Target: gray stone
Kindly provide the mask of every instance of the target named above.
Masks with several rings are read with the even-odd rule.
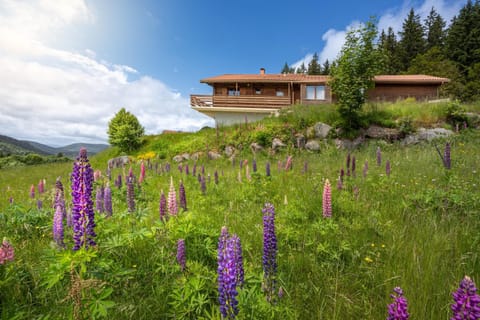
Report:
[[[316,138],[324,139],[327,138],[328,135],[332,127],[327,124],[321,123],[323,122],[319,122],[314,125],[314,134]]]
[[[233,146],[229,146],[229,145],[225,147],[225,151],[224,151],[226,156],[230,158],[235,152],[235,148]]]
[[[398,140],[401,136],[402,135],[399,129],[393,128],[386,128],[373,125],[366,130],[365,135],[370,138],[377,139],[382,139],[390,141]]]
[[[204,154],[201,152],[197,152],[193,153],[190,157],[190,159],[195,161],[199,160],[199,158]]]
[[[184,159],[182,155],[177,155],[173,157],[173,161],[177,163],[182,162]]]
[[[363,136],[359,136],[353,140],[345,139],[335,139],[335,144],[338,149],[345,149],[350,150],[354,149],[358,147],[363,143],[364,143],[365,139]]]
[[[305,148],[310,151],[320,151],[320,145],[318,141],[316,140],[310,140],[305,144]]]
[[[430,141],[434,139],[447,137],[453,134],[454,132],[450,130],[442,128],[436,128],[430,129],[420,128],[417,133],[419,140],[423,140]]]
[[[409,135],[408,135],[402,140],[401,144],[404,146],[410,145],[417,144],[420,142],[419,138],[417,134],[411,134]]]
[[[285,145],[279,138],[274,138],[272,142],[272,149],[274,150],[278,150],[280,148],[286,147],[286,143]]]
[[[216,160],[222,157],[218,152],[214,151],[209,151],[207,155],[210,160]]]
[[[120,168],[126,165],[130,162],[130,160],[128,156],[120,156],[118,157],[112,158],[108,160],[108,168]]]
[[[250,146],[250,150],[251,149],[253,153],[257,153],[263,150],[264,149],[262,145],[258,144],[257,142],[253,142]]]
[[[182,156],[184,160],[189,160],[190,158],[190,154],[188,153],[183,153]]]

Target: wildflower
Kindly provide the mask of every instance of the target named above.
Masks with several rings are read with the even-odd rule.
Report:
[[[43,204],[42,200],[38,199],[37,202],[37,209],[40,210],[42,209],[43,205]]]
[[[64,235],[63,224],[64,214],[62,206],[58,201],[55,206],[55,211],[53,219],[53,238],[56,243],[59,247],[64,247]]]
[[[218,184],[219,180],[218,180],[219,178],[217,170],[215,170],[214,175],[214,180],[215,184]]]
[[[196,176],[196,169],[197,165],[195,162],[194,164],[192,172],[192,175],[195,176]]]
[[[253,159],[252,162],[252,168],[253,172],[257,172],[257,163],[255,159]]]
[[[338,190],[342,190],[343,188],[343,183],[341,178],[339,175],[337,183],[337,188]]]
[[[324,185],[323,196],[322,206],[323,210],[323,217],[326,218],[330,218],[332,214],[331,194],[331,187],[330,183],[328,179],[327,178]]]
[[[107,217],[112,216],[113,211],[112,208],[112,199],[111,190],[108,183],[107,183],[106,187],[105,187],[103,195],[104,197],[103,202],[104,206],[104,210]]]
[[[5,239],[4,238],[2,244],[0,247],[0,265],[5,263],[7,261],[13,261],[14,257],[14,250],[12,245]]]
[[[356,157],[354,156],[352,156],[351,169],[352,176],[355,177],[356,173],[355,174],[356,166]]]
[[[218,249],[218,285],[219,297],[220,311],[222,315],[222,319],[234,319],[238,313],[238,302],[236,298],[238,294],[237,290],[238,280],[240,275],[237,271],[238,263],[235,258],[236,257],[235,246],[235,240],[232,241],[225,226],[221,229],[221,234],[219,238]]]
[[[443,157],[444,163],[444,167],[447,169],[451,169],[451,151],[450,144],[447,142],[445,146],[444,155],[444,159]]]
[[[167,208],[167,199],[162,189],[161,192],[159,207],[160,220],[163,222],[166,218]]]
[[[188,175],[189,175],[189,167],[187,163],[185,166],[185,174]]]
[[[140,171],[139,182],[140,184],[144,181],[146,172],[145,171],[145,165],[143,161],[142,161],[140,165]]]
[[[368,256],[364,258],[365,262],[370,263],[371,263],[374,261],[369,257]]]
[[[236,284],[241,287],[243,286],[244,280],[244,275],[243,258],[241,242],[239,237],[235,234],[229,239],[232,243],[234,256],[235,266],[235,272]]]
[[[168,172],[166,173],[170,172],[171,168],[170,162],[169,164],[168,161],[165,165],[165,172]]]
[[[60,206],[61,208],[63,218],[66,218],[66,211],[64,195],[64,190],[63,185],[60,180],[60,177],[58,177],[55,184],[55,189],[54,204],[54,208],[56,208],[56,206]]]
[[[267,297],[267,301],[273,302],[274,296],[276,289],[277,259],[276,261],[277,251],[277,242],[275,230],[275,209],[273,205],[269,203],[266,203],[262,211],[263,215],[263,262],[264,280],[263,287]]]
[[[266,166],[266,176],[269,177],[271,173],[270,170],[270,162],[267,161]]]
[[[344,177],[345,173],[343,168],[341,168],[340,171],[339,176],[340,174],[340,178],[342,181],[343,182]]]
[[[181,163],[178,165],[178,169],[181,175],[183,172],[183,167]]]
[[[183,239],[179,239],[177,242],[177,253],[176,258],[181,268],[182,272],[185,271],[186,267],[186,261],[185,244],[185,240]]]
[[[351,156],[349,152],[347,155],[346,161],[347,175],[348,176],[350,176],[350,170]]]
[[[292,156],[288,156],[286,162],[285,167],[285,171],[293,170],[292,169],[292,167],[293,163],[292,165],[293,158]]]
[[[176,216],[178,212],[177,201],[176,197],[176,193],[173,182],[173,178],[171,177],[169,193],[168,194],[168,202],[167,200],[168,207],[168,211],[170,215],[172,215]]]
[[[469,276],[465,276],[461,282],[459,287],[457,291],[453,293],[454,302],[451,307],[453,314],[452,320],[463,319],[480,319],[480,297],[477,293],[477,289],[474,283]]]
[[[104,190],[102,186],[98,186],[96,192],[96,209],[99,213],[103,213],[104,211]]]
[[[180,182],[179,189],[179,204],[183,211],[187,211],[187,205],[185,189],[183,184],[181,180]]]
[[[98,181],[101,177],[101,171],[99,170],[95,170],[94,173],[94,181]]]
[[[134,183],[134,179],[133,172],[130,170],[129,174],[126,180],[127,192],[127,202],[128,212],[132,213],[133,212],[135,211],[135,202]]]
[[[389,176],[390,176],[391,170],[390,162],[388,159],[386,162],[386,175]]]
[[[122,176],[123,175],[119,174],[116,181],[115,182],[115,186],[116,186],[120,189],[122,186]]]
[[[73,171],[71,175],[72,195],[73,202],[72,215],[73,228],[74,246],[73,250],[77,250],[83,247],[87,248],[96,245],[94,238],[96,235],[94,231],[95,224],[94,219],[94,214],[92,196],[93,174],[93,170],[90,165],[87,156],[87,151],[85,148],[81,148],[77,160],[73,166]]]
[[[202,174],[200,182],[202,194],[204,194],[205,196],[206,192],[206,182],[204,174],[203,176]]]
[[[380,166],[381,164],[381,151],[380,147],[377,147],[376,153],[376,157],[377,165]]]
[[[35,186],[32,184],[30,188],[30,198],[33,199],[35,198]]]
[[[43,178],[42,180],[41,178],[38,184],[38,192],[39,194],[43,194],[45,190],[44,189],[45,186]]]
[[[14,203],[14,201],[13,197],[10,196],[9,199],[9,203],[12,204]]]
[[[388,305],[388,315],[387,320],[406,320],[409,318],[409,314],[407,308],[407,301],[405,297],[403,295],[403,291],[400,287],[396,287],[393,289],[394,293],[395,294],[391,294],[391,298],[395,300],[392,303]]]
[[[284,295],[284,291],[283,287],[280,287],[278,291],[278,297],[281,299]]]

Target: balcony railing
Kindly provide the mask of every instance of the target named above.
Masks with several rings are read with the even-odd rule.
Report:
[[[291,105],[290,97],[264,96],[255,95],[233,96],[223,96],[195,95],[191,95],[191,107],[227,107],[250,108],[279,108]]]

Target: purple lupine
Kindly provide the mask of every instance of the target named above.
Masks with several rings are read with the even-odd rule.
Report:
[[[62,207],[62,205],[56,200],[55,206],[55,210],[53,220],[53,225],[52,229],[53,233],[53,238],[56,244],[60,247],[64,247],[64,230],[63,225],[64,213]]]
[[[202,180],[202,175],[199,173],[198,172],[197,179],[200,184]]]
[[[186,268],[186,257],[185,244],[185,240],[183,239],[179,239],[177,242],[177,253],[176,257],[177,261],[181,268],[181,271],[184,272]]]
[[[178,166],[179,173],[182,174],[183,172],[183,165],[180,163]]]
[[[127,202],[128,212],[132,213],[133,212],[135,211],[135,198],[134,183],[134,179],[133,172],[130,170],[129,174],[126,179]]]
[[[444,163],[444,167],[447,169],[451,169],[451,149],[450,144],[448,141],[445,146],[444,155],[444,159],[443,157]]]
[[[108,217],[112,216],[113,212],[112,205],[112,197],[111,190],[108,183],[107,182],[106,188],[105,186],[103,197],[104,195],[104,202],[103,200],[105,215]]]
[[[376,157],[377,165],[380,166],[381,164],[382,157],[381,152],[381,151],[380,147],[377,147],[376,153]]]
[[[166,173],[170,172],[171,168],[170,162],[169,164],[168,161],[165,165],[165,172],[168,172]]]
[[[203,164],[201,167],[201,174],[204,175],[205,173],[205,167]]]
[[[238,313],[238,302],[236,298],[238,294],[237,289],[237,281],[238,277],[237,268],[237,263],[235,260],[235,243],[229,235],[226,226],[222,227],[221,234],[219,238],[218,249],[218,266],[217,270],[218,274],[218,287],[220,310],[223,319],[234,319]]]
[[[102,213],[104,212],[104,188],[101,186],[97,186],[96,193],[96,208],[97,212]]]
[[[65,219],[67,214],[66,210],[64,194],[64,190],[63,185],[60,180],[60,177],[58,177],[55,183],[55,189],[54,204],[54,208],[55,210],[56,206],[61,206],[62,213],[63,219]]]
[[[257,163],[255,159],[253,159],[252,162],[252,170],[254,173],[257,172]]]
[[[176,216],[178,212],[177,200],[175,188],[173,183],[173,179],[171,176],[170,186],[168,194],[168,198],[167,202],[168,206],[168,211],[170,215]]]
[[[386,162],[386,166],[385,168],[387,177],[388,176],[390,176],[391,170],[390,162],[388,159]]]
[[[118,188],[119,190],[122,186],[122,176],[123,175],[119,174],[116,181],[115,180],[115,184]]]
[[[351,173],[354,178],[356,175],[356,157],[354,156],[352,156],[351,165]]]
[[[342,181],[343,182],[345,174],[345,172],[343,168],[341,168],[339,174],[340,178]]]
[[[219,180],[219,177],[218,172],[219,171],[215,170],[214,175],[214,183],[217,184],[218,184]]]
[[[30,192],[29,194],[31,199],[34,199],[35,197],[35,186],[32,184],[30,188]]]
[[[12,196],[10,196],[9,199],[9,204],[13,204],[14,202],[14,200]]]
[[[331,193],[331,187],[330,183],[328,179],[326,179],[324,186],[322,203],[323,215],[324,218],[329,218],[332,216],[332,212]]]
[[[453,293],[454,302],[451,306],[453,313],[453,317],[449,318],[452,320],[473,319],[480,319],[480,297],[477,293],[477,289],[474,283],[469,276],[465,276],[460,283],[460,285],[456,292]]]
[[[196,171],[197,165],[195,162],[192,170],[192,174],[195,178],[196,174]]]
[[[244,281],[244,277],[243,256],[241,242],[239,237],[235,234],[229,239],[232,241],[234,255],[235,265],[236,282],[237,286],[242,287],[243,287]]]
[[[348,153],[346,159],[346,170],[347,168],[346,175],[349,176],[350,176],[350,171],[351,157],[350,153]]]
[[[266,293],[268,303],[269,302],[273,302],[274,296],[276,292],[276,284],[277,262],[276,258],[277,254],[277,242],[275,230],[275,210],[273,205],[269,203],[266,203],[262,211],[263,215],[263,264],[264,278],[263,289]]]
[[[182,181],[180,181],[179,190],[179,206],[184,210],[182,211],[187,211],[187,204],[185,188]]]
[[[271,173],[270,170],[270,163],[268,160],[266,163],[266,176],[269,177]]]
[[[162,189],[160,198],[159,209],[160,220],[164,223],[167,217],[167,199]]]
[[[189,173],[189,167],[187,163],[185,166],[185,173],[188,177]]]
[[[207,194],[206,193],[206,183],[205,176],[202,175],[200,180],[201,190],[203,195]]]
[[[243,164],[243,161],[239,161],[239,167],[241,171],[243,167],[244,162]]]
[[[138,181],[140,184],[144,181],[146,172],[145,167],[145,165],[143,161],[142,161],[140,165],[140,172],[139,181]]]
[[[395,299],[392,303],[388,305],[388,315],[387,320],[406,320],[410,317],[407,308],[407,300],[403,295],[403,291],[400,287],[396,287],[393,289],[394,293],[390,295],[392,299]]]
[[[71,176],[72,196],[73,203],[72,210],[73,235],[74,241],[74,246],[73,250],[78,250],[82,247],[88,248],[88,247],[97,245],[94,240],[96,235],[94,231],[95,224],[92,195],[93,179],[93,171],[87,157],[87,151],[85,148],[81,148],[77,160],[74,164]]]
[[[368,170],[368,161],[366,160],[364,164],[363,171],[363,177],[366,178]]]
[[[0,247],[0,265],[3,264],[8,261],[13,261],[14,257],[14,249],[12,245],[5,239],[4,238],[2,244]]]
[[[43,203],[41,199],[38,199],[37,202],[37,209],[40,210],[42,209],[43,205]]]
[[[340,177],[339,175],[337,183],[337,188],[338,190],[342,190],[343,188],[343,182],[341,178]]]

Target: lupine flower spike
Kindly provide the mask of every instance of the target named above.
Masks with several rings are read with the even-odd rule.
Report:
[[[38,199],[37,202],[37,209],[40,210],[42,209],[43,205],[43,203],[41,199]]]
[[[381,164],[382,157],[381,156],[381,151],[380,147],[377,147],[376,153],[376,157],[377,165],[380,166]]]
[[[267,302],[273,302],[276,294],[276,284],[277,262],[276,258],[277,256],[277,242],[275,230],[275,209],[273,205],[269,203],[266,203],[262,211],[263,215],[263,266],[264,276],[263,289],[266,294]]]
[[[443,157],[444,163],[444,167],[447,169],[451,169],[451,148],[449,143],[447,142],[445,146],[444,155],[444,159]]]
[[[30,198],[33,199],[35,198],[35,186],[32,184],[30,188]]]
[[[53,220],[53,238],[56,244],[60,247],[64,247],[64,232],[63,223],[64,215],[62,207],[62,205],[56,200],[55,206],[55,210]]]
[[[271,173],[270,170],[270,162],[267,161],[266,166],[266,176],[269,177]]]
[[[328,179],[327,178],[324,185],[323,196],[322,206],[323,210],[323,217],[325,218],[329,218],[332,216],[332,212],[331,193],[331,187],[330,183]]]
[[[177,243],[177,253],[176,258],[181,268],[182,272],[184,272],[186,268],[186,259],[185,244],[185,240],[183,239],[179,239]]]
[[[127,195],[127,200],[128,212],[132,213],[133,212],[135,211],[135,203],[134,184],[134,178],[132,170],[130,170],[129,174],[126,179]]]
[[[13,261],[14,257],[14,249],[12,245],[5,239],[4,238],[2,244],[0,247],[0,265],[1,265],[8,261]]]
[[[112,216],[113,212],[112,205],[112,197],[111,190],[108,183],[107,184],[104,190],[104,207],[105,215],[108,217]]]
[[[453,317],[451,317],[451,320],[475,319],[480,319],[480,297],[477,293],[477,289],[474,283],[469,276],[465,276],[463,280],[460,283],[460,285],[457,291],[453,293],[454,302],[451,306],[453,313]]]
[[[218,184],[219,180],[219,177],[218,172],[219,171],[215,170],[214,175],[214,180],[215,184]]]
[[[395,287],[393,290],[395,294],[391,294],[391,298],[395,301],[388,305],[388,315],[387,320],[407,320],[409,317],[407,302],[406,298],[403,295],[403,290],[399,287]]]
[[[140,184],[144,181],[146,172],[145,169],[145,165],[143,161],[142,161],[140,165],[140,171],[139,182]]]
[[[179,190],[179,204],[183,211],[187,211],[187,205],[186,194],[184,186],[182,181],[180,181]]]
[[[168,211],[170,215],[176,216],[178,212],[178,210],[176,194],[175,188],[173,182],[173,177],[171,177],[169,193],[168,194]]]
[[[72,212],[74,246],[73,250],[77,250],[83,247],[87,248],[96,245],[94,239],[96,235],[94,231],[95,224],[92,195],[93,179],[93,170],[90,165],[87,155],[87,151],[85,148],[81,148],[77,160],[74,164],[71,179],[73,207]]]
[[[102,186],[98,186],[96,190],[96,209],[99,213],[103,213],[104,211],[104,190]]]
[[[257,163],[255,159],[253,159],[252,162],[252,168],[253,172],[257,172]]]
[[[352,156],[351,169],[352,176],[355,177],[356,175],[356,157],[354,156]]]
[[[160,220],[164,223],[167,217],[166,215],[167,211],[167,199],[162,189],[160,198],[159,209]]]

